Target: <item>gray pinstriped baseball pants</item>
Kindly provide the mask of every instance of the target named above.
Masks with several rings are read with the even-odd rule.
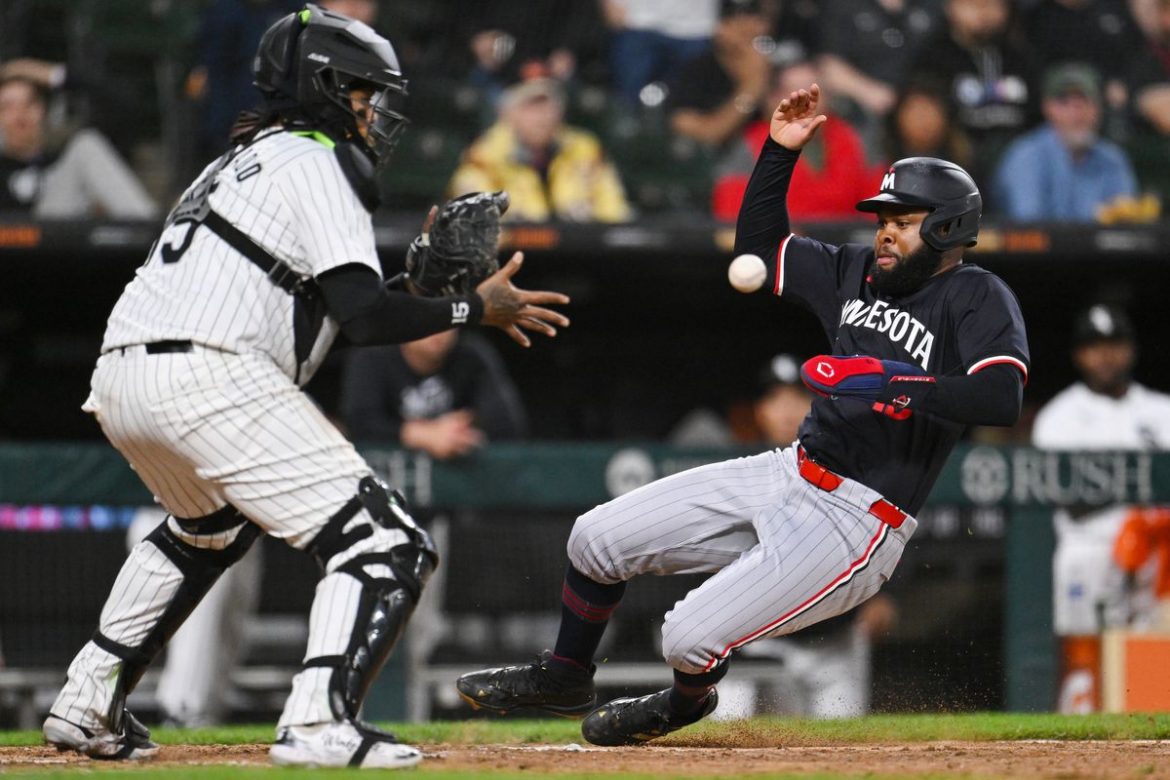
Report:
[[[693,674],[707,671],[737,648],[761,637],[788,634],[851,609],[875,594],[891,575],[918,523],[910,516],[895,530],[867,512],[880,494],[848,478],[834,492],[823,491],[799,477],[795,446],[704,466],[658,480],[593,509],[578,518],[568,542],[568,558],[577,569],[598,582],[615,583],[642,574],[715,573],[667,612],[662,632],[664,658],[674,669]]]

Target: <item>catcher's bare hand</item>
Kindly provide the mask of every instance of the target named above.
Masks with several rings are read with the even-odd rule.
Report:
[[[481,324],[497,327],[504,331],[521,346],[528,347],[531,342],[522,329],[542,333],[550,337],[556,336],[556,326],[569,327],[569,320],[560,313],[543,307],[548,304],[568,304],[571,300],[564,294],[548,291],[528,291],[515,287],[512,283],[512,278],[519,270],[523,262],[523,254],[517,251],[505,266],[481,283],[475,290],[482,299],[484,306]]]
[[[794,151],[799,150],[812,139],[820,125],[827,121],[825,114],[816,114],[820,97],[820,87],[814,83],[807,89],[797,90],[782,100],[773,113],[770,124],[770,136],[778,144]]]

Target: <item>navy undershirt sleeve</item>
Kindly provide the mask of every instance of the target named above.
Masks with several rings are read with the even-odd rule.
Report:
[[[788,189],[800,152],[790,150],[778,144],[770,138],[766,139],[747,187],[736,225],[735,254],[752,253],[763,259],[769,275],[761,289],[772,290],[775,282],[775,259],[781,243],[790,234],[790,224],[786,203]]]
[[[425,298],[386,288],[379,277],[371,268],[354,263],[331,269],[317,277],[329,313],[339,324],[343,336],[354,345],[393,344],[416,340],[453,327],[477,324],[483,315],[483,302],[477,294],[436,298]],[[469,308],[466,318],[457,315],[457,306],[464,302]]]
[[[996,364],[969,375],[937,377],[934,383],[897,383],[891,386],[889,396],[905,394],[911,397],[911,409],[965,425],[983,425],[1010,426],[1015,424],[1021,412],[1023,392],[1023,376],[1019,369],[1009,364]]]

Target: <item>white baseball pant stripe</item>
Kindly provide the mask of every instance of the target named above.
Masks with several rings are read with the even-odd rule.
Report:
[[[673,667],[687,673],[703,673],[742,644],[758,638],[788,634],[848,610],[872,596],[890,576],[917,524],[910,516],[895,530],[867,512],[880,494],[848,478],[832,493],[811,485],[799,476],[795,447],[695,468],[657,481],[600,506],[579,517],[568,542],[569,559],[580,572],[600,582],[615,583],[642,574],[715,573],[667,612],[662,636],[664,657]]]

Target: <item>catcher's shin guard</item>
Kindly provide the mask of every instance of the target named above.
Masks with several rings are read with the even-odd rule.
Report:
[[[409,517],[400,494],[389,492],[381,482],[368,476],[360,481],[358,494],[344,505],[307,547],[325,573],[318,586],[310,621],[310,638],[303,671],[298,677],[280,726],[321,722],[327,714],[331,720],[355,720],[369,688],[399,640],[438,559],[432,539]],[[318,689],[325,684],[329,713],[324,712]],[[328,673],[325,681],[315,674],[319,670]]]
[[[97,630],[71,667],[67,682],[52,710],[56,716],[87,727],[99,725],[118,735],[124,730],[125,698],[134,689],[148,665],[221,575],[247,552],[261,531],[230,505],[210,515],[195,519],[181,519],[170,516],[133,549],[116,580],[102,612]],[[93,681],[113,679],[112,690]]]

